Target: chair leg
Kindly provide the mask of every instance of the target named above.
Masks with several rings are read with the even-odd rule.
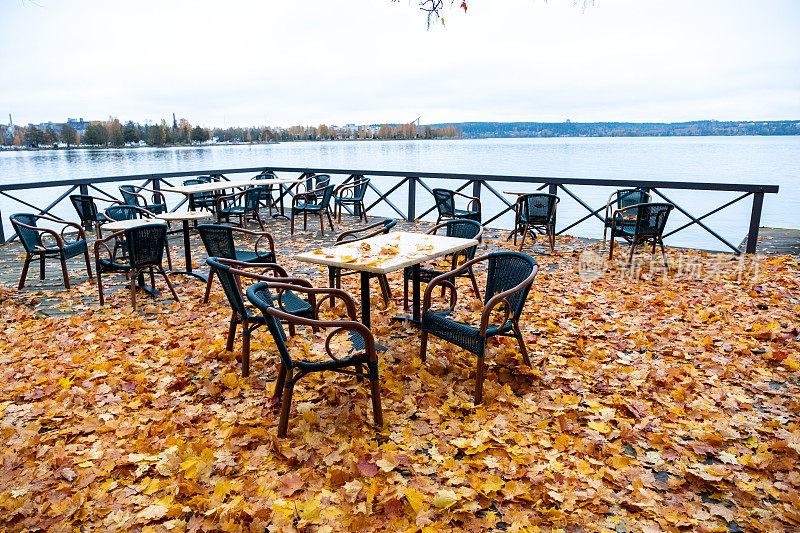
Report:
[[[669,267],[665,251],[665,247],[664,246],[663,241],[659,236],[658,240],[662,253],[662,257],[664,262],[664,266],[668,268],[670,268]]]
[[[525,345],[521,330],[518,323],[513,323],[516,338],[517,338],[521,353],[524,361],[526,365],[530,367],[532,366],[527,349]]]
[[[173,269],[172,264],[170,250],[169,245],[168,245],[165,240],[165,247],[168,265],[168,267],[171,271]],[[187,263],[187,265],[190,260],[191,262],[191,256],[186,258]]]
[[[408,310],[409,309],[408,300],[408,294],[409,280],[404,274],[404,289],[403,304],[404,310]]]
[[[293,213],[291,213],[290,222],[290,235],[293,235],[294,233],[294,222],[295,214]]]
[[[420,347],[420,357],[421,361],[426,361],[427,344],[428,336],[428,331],[422,331],[420,341],[421,342]]]
[[[131,269],[130,281],[131,297],[131,302],[133,310],[136,310],[136,281],[138,277],[138,273],[136,269]]]
[[[98,289],[99,297],[99,301],[101,306],[104,305],[104,296],[101,275],[101,271],[100,267],[96,264],[97,280]]]
[[[85,254],[85,259],[89,278],[91,279],[93,278],[91,266],[91,263],[88,251]]]
[[[628,265],[629,267],[632,263],[633,256],[635,248],[638,243],[638,239],[634,238],[631,244],[631,246],[628,259]]]
[[[281,399],[282,393],[284,387],[286,375],[286,369],[282,362],[279,365],[279,370],[277,379],[275,384],[275,388],[273,394],[273,399]]]
[[[331,213],[329,209],[326,209],[325,212],[329,222],[332,234],[334,231],[335,233],[335,231],[332,218],[331,215]]]
[[[364,222],[367,223],[368,223],[368,219],[363,201],[360,201],[360,211],[363,216]]]
[[[158,268],[173,296],[176,302],[180,301],[179,297],[175,290],[173,285],[170,280],[167,274],[159,264]]]
[[[391,290],[388,281],[388,279],[384,273],[378,276],[379,283],[384,300],[387,305],[391,300]]]
[[[609,255],[608,259],[611,260],[613,259],[614,242],[615,234],[615,233],[612,228],[609,241]]]
[[[379,380],[375,379],[371,379],[371,392],[375,424],[378,428],[383,426],[383,418],[380,394],[380,385]]]
[[[474,397],[474,404],[479,405],[483,400],[482,396],[483,390],[483,384],[485,377],[485,365],[484,356],[478,356],[477,366],[476,381]]]
[[[476,298],[480,300],[481,298],[480,290],[479,289],[474,272],[471,267],[470,267],[468,271],[468,274],[471,280],[474,292],[476,296]]]
[[[304,218],[303,229],[305,232],[307,229],[307,213],[305,210],[303,213]]]
[[[278,437],[281,438],[286,436],[288,425],[288,420],[292,399],[294,382],[292,380],[292,370],[286,370],[286,379],[282,394],[281,403],[281,407],[278,430]]]
[[[41,280],[45,279],[45,259],[44,255],[40,255],[40,278]]]
[[[211,289],[214,273],[213,268],[209,273],[204,296],[202,303],[208,303],[210,296]]]
[[[245,317],[242,322],[243,334],[242,359],[242,377],[249,377],[250,374],[249,370],[250,362],[250,330],[248,321]]]
[[[234,311],[231,317],[230,322],[228,336],[227,338],[226,351],[232,351],[233,349],[236,331],[238,320],[237,313]]]
[[[321,211],[317,214],[319,215],[319,219],[321,235],[322,236],[324,237],[324,220],[322,211]]]
[[[21,290],[24,286],[32,256],[29,254],[27,254],[26,257],[21,275],[19,284],[17,289]]]
[[[520,252],[523,249],[526,237],[528,233],[528,229],[527,225],[523,225],[521,232],[520,230],[521,236],[521,240],[519,250]],[[515,238],[515,244],[516,242],[516,236]]]
[[[553,226],[548,226],[548,235],[549,237],[551,250],[551,254],[554,253],[555,241],[555,227]]]
[[[70,285],[69,276],[68,272],[65,258],[62,256],[60,259],[61,266],[62,272],[64,279],[64,284],[66,289],[70,289]]]

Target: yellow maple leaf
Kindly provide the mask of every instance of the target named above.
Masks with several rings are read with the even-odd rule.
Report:
[[[413,488],[407,488],[405,491],[405,496],[415,513],[419,513],[423,510],[425,506],[424,501],[425,495],[419,492]]]
[[[431,503],[436,507],[440,509],[446,509],[451,507],[457,503],[459,496],[453,491],[449,489],[444,489],[439,491]]]

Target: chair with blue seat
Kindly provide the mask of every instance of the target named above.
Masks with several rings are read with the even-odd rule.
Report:
[[[271,234],[267,232],[259,232],[225,225],[211,224],[200,224],[197,228],[209,257],[228,259],[249,264],[257,264],[276,263],[274,240]],[[249,239],[254,238],[256,239],[252,249],[236,248],[236,236]],[[208,301],[214,276],[214,269],[211,269],[208,278],[205,295],[203,299],[204,303]]]
[[[309,373],[330,371],[355,376],[360,382],[364,377],[364,366],[370,386],[375,425],[380,428],[383,424],[376,344],[371,331],[357,320],[355,303],[346,292],[335,288],[310,288],[287,283],[259,282],[247,288],[247,296],[251,303],[262,312],[280,354],[281,364],[275,387],[274,397],[280,400],[280,415],[278,427],[278,437],[286,437],[294,385]],[[324,331],[329,328],[324,344],[327,360],[314,361],[301,349],[290,351],[281,321],[298,326],[302,325]],[[304,296],[312,305],[314,318],[301,317],[288,312],[282,296],[287,291],[293,291]],[[343,301],[347,314],[346,320],[319,320],[319,305],[328,300],[332,309],[338,301]],[[346,354],[335,354],[331,342],[338,344],[336,336],[347,341],[342,349],[347,350]]]
[[[259,268],[271,271],[276,275],[270,277],[246,271],[252,264],[222,258],[208,257],[207,262],[214,274],[219,278],[232,312],[228,334],[226,349],[232,352],[238,324],[242,324],[242,335],[243,339],[242,354],[242,376],[247,377],[250,373],[250,340],[253,331],[267,322],[262,314],[255,313],[246,306],[242,290],[242,279],[249,281],[265,281],[286,282],[311,288],[310,282],[301,278],[288,277],[287,273],[279,264],[259,264]],[[282,304],[285,311],[293,315],[313,318],[312,305],[300,298],[290,291],[282,293]],[[290,334],[295,335],[294,324],[290,323]]]
[[[614,240],[619,237],[623,238],[631,244],[628,260],[629,265],[632,261],[635,248],[638,244],[645,244],[649,241],[653,243],[651,255],[655,255],[656,245],[660,245],[664,266],[668,266],[663,240],[663,234],[668,217],[671,211],[675,206],[670,203],[641,203],[615,210],[612,216],[609,255],[609,259],[613,258]]]
[[[304,218],[303,230],[306,230],[308,214],[317,215],[320,221],[320,230],[323,237],[324,235],[324,223],[323,214],[327,215],[328,221],[333,232],[333,224],[330,209],[330,204],[335,188],[333,185],[329,185],[306,192],[296,194],[293,198],[292,202],[290,228],[290,233],[294,235],[294,219],[296,215],[302,214]]]
[[[515,206],[515,215],[514,244],[516,245],[518,236],[521,235],[520,250],[521,252],[528,234],[535,240],[537,236],[537,232],[547,236],[551,249],[554,253],[555,241],[556,210],[560,199],[557,195],[544,193],[532,193],[519,196]]]
[[[162,214],[168,211],[165,197],[160,191],[139,186],[131,185],[121,185],[119,190],[123,198],[123,204],[132,206],[136,206],[147,210],[154,214]],[[151,196],[148,201],[147,192]]]
[[[470,196],[460,192],[441,188],[434,188],[432,191],[438,213],[437,224],[446,219],[465,218],[481,222],[481,203],[479,198]],[[468,199],[465,209],[460,209],[456,208],[456,196]]]
[[[136,295],[137,281],[143,280],[144,271],[149,271],[152,293],[155,289],[155,271],[159,272],[164,279],[175,301],[180,301],[178,296],[162,265],[163,258],[167,237],[167,226],[163,223],[144,224],[113,233],[105,238],[96,241],[94,247],[100,305],[104,305],[104,294],[102,282],[102,272],[123,272],[130,278],[131,304],[134,310],[136,309]],[[113,239],[123,243],[124,253],[122,257],[116,257],[114,252],[109,247],[107,242]],[[101,255],[101,248],[105,249],[106,255]]]
[[[68,196],[78,215],[85,230],[90,230],[95,226],[98,238],[102,238],[102,224],[108,221],[102,212],[98,210],[96,202],[101,201],[107,202],[118,205],[119,201],[86,195],[77,194]]]
[[[472,239],[482,242],[483,228],[479,222],[468,219],[452,219],[440,223],[428,230],[425,234],[439,234],[449,237]],[[449,271],[455,271],[461,262],[467,262],[474,258],[477,249],[477,245],[456,252],[448,256],[450,263]],[[420,267],[420,281],[427,284],[436,277],[447,272],[444,270],[427,267]],[[404,267],[403,273],[404,283],[404,309],[408,309],[408,301],[409,283],[413,278],[413,267]],[[480,291],[473,270],[470,268],[455,277],[468,277],[471,281],[473,290],[476,298],[480,298]]]
[[[65,221],[44,215],[40,215],[25,213],[18,213],[10,216],[10,220],[26,252],[26,257],[18,287],[20,291],[24,286],[30,264],[33,259],[38,257],[40,261],[40,279],[45,279],[45,258],[58,258],[61,265],[65,288],[70,289],[70,283],[66,260],[79,255],[84,254],[89,278],[92,278],[91,263],[88,252],[88,247],[84,230],[79,224]],[[54,229],[37,226],[38,221],[44,221],[51,224],[63,226],[59,232]],[[75,230],[73,236],[67,233],[68,229]]]
[[[354,181],[340,185],[334,190],[334,200],[338,216],[338,222],[341,223],[342,219],[342,212],[345,205],[352,205],[355,213],[358,217],[363,219],[366,224],[368,220],[364,203],[364,198],[370,182],[370,178],[366,178],[363,176],[354,176]]]
[[[495,252],[471,260],[452,272],[445,273],[433,279],[427,286],[422,305],[420,358],[426,361],[428,335],[433,335],[469,351],[477,356],[477,368],[474,401],[476,405],[483,401],[483,383],[485,375],[485,360],[487,339],[496,336],[512,336],[517,339],[523,360],[527,365],[531,364],[519,324],[520,317],[539,266],[533,257],[519,252]],[[457,293],[453,276],[481,263],[487,264],[487,273],[484,302],[479,326],[456,321],[450,316],[457,303]],[[449,308],[439,311],[432,309],[432,293],[438,287],[447,287],[451,290]]]
[[[650,195],[648,190],[640,188],[632,188],[628,189],[621,189],[617,190],[610,195],[605,207],[603,245],[605,249],[607,234],[612,225],[613,219],[612,215],[615,210],[622,209],[634,205],[650,202]],[[622,223],[631,227],[632,221],[629,220]]]
[[[221,196],[216,199],[216,205],[217,223],[221,224],[223,220],[229,222],[231,218],[238,218],[240,227],[245,228],[248,220],[253,220],[257,221],[263,232],[264,225],[259,213],[260,203],[264,188],[260,186],[250,187],[244,191],[229,195]]]
[[[153,218],[154,214],[148,210],[140,207],[126,204],[127,205],[113,205],[103,210],[103,214],[107,221],[121,221]],[[122,249],[124,253],[127,248],[124,245],[124,233],[117,235],[112,253],[112,257],[114,257],[118,249]],[[164,247],[166,251],[169,270],[172,270],[171,254],[169,247],[168,240],[165,239]],[[105,241],[110,239],[102,239]]]

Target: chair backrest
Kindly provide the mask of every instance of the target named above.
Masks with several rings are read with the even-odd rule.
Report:
[[[292,370],[295,366],[285,342],[287,338],[279,319],[267,312],[267,309],[274,308],[272,301],[272,295],[267,282],[258,282],[248,287],[246,292],[248,300],[257,308],[262,312],[269,330],[277,347],[282,362],[285,368]]]
[[[260,207],[259,203],[262,197],[266,198],[268,194],[267,191],[267,187],[260,187],[252,187],[246,190],[244,196],[244,207],[246,211],[257,211]]]
[[[216,181],[216,179],[214,177],[210,176],[198,176],[196,179],[200,180],[200,182],[205,183]]]
[[[277,175],[273,172],[271,171],[264,171],[251,179],[257,180],[274,179],[278,179]]]
[[[118,187],[123,198],[123,203],[126,205],[130,205],[134,206],[145,207],[146,206],[141,205],[141,201],[135,186],[131,185],[123,185]]]
[[[368,188],[370,182],[370,178],[366,178],[362,176],[356,176],[356,184],[352,191],[352,199],[358,201],[363,201],[365,195]]]
[[[432,190],[437,209],[440,215],[453,216],[455,211],[454,191],[446,189],[436,188]]]
[[[504,251],[489,254],[486,286],[484,303],[488,302],[491,297],[508,290],[518,285],[528,278],[538,265],[534,258],[521,252]],[[515,320],[519,318],[530,290],[530,284],[508,298],[510,309],[511,318]]]
[[[522,220],[530,224],[541,225],[549,224],[553,222],[557,204],[559,200],[557,195],[542,193],[533,193],[521,196],[518,200],[521,210],[521,214]]]
[[[343,232],[337,237],[337,244],[343,244],[358,241],[381,234],[388,234],[393,227],[397,224],[397,220],[389,218],[382,221],[371,224],[370,225]]]
[[[130,228],[125,230],[125,239],[129,254],[131,267],[138,268],[150,265],[161,265],[164,251],[167,232],[167,228],[166,224],[147,224]]]
[[[103,211],[105,215],[115,221],[134,220],[140,218],[142,214],[136,206],[130,205],[118,205],[114,206],[110,206]]]
[[[183,181],[183,185],[185,186],[196,185],[204,183],[206,183],[207,182],[198,178],[194,178],[192,179],[187,179]]]
[[[469,239],[478,238],[479,235],[482,235],[483,228],[481,224],[475,220],[465,219],[453,219],[442,222],[436,232],[441,228],[445,228],[445,236]],[[477,245],[463,250],[459,253],[465,254],[468,260],[473,259],[477,249]]]
[[[16,213],[18,214],[13,214],[9,217],[16,232],[26,251],[26,252],[30,252],[40,245],[40,239],[38,231],[23,227],[18,225],[17,222],[31,226],[37,226],[36,221],[37,219],[35,215],[26,213]]]
[[[333,185],[328,185],[321,188],[321,197],[317,203],[319,205],[324,209],[328,207],[332,198],[334,192],[335,186]]]
[[[97,220],[98,211],[93,197],[89,195],[70,195],[69,198],[77,212],[82,223],[98,221]]]
[[[648,191],[640,189],[621,189],[616,191],[616,198],[617,208],[622,208],[638,204],[649,202],[649,195]]]
[[[209,257],[221,257],[227,259],[236,259],[235,246],[232,227],[226,225],[208,224],[200,224],[197,227]]]
[[[212,256],[207,258],[206,262],[220,281],[230,305],[232,309],[242,317],[247,317],[248,315],[242,293],[241,294],[240,286],[236,278],[230,271],[230,267],[219,262],[217,257]]]
[[[314,180],[315,188],[319,188],[326,187],[330,184],[331,176],[327,174],[318,174],[314,176]]]
[[[636,211],[636,227],[635,234],[641,236],[662,236],[670,211],[675,207],[669,203],[644,203],[637,206]]]

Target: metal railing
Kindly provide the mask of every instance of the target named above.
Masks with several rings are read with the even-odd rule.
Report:
[[[52,210],[76,191],[81,194],[99,193],[102,197],[115,198],[98,187],[103,184],[135,182],[157,190],[164,184],[170,186],[177,184],[177,179],[211,175],[223,179],[232,174],[256,174],[264,171],[297,174],[302,178],[309,178],[315,174],[327,174],[345,176],[345,183],[358,176],[371,177],[370,190],[377,195],[366,207],[367,212],[385,205],[400,218],[411,221],[423,217],[435,210],[435,205],[418,214],[417,209],[421,204],[419,194],[432,196],[432,189],[425,180],[449,180],[455,182],[454,190],[461,191],[471,187],[470,194],[479,198],[484,194],[490,194],[499,201],[500,209],[495,213],[484,213],[483,225],[488,225],[513,209],[515,205],[496,189],[498,183],[525,184],[555,194],[562,192],[587,211],[583,216],[561,227],[557,234],[563,234],[583,222],[593,218],[604,222],[605,203],[595,208],[585,201],[572,189],[576,186],[647,189],[651,194],[673,204],[678,211],[687,217],[688,222],[667,233],[665,237],[695,226],[702,228],[737,254],[741,253],[739,247],[731,243],[704,222],[710,216],[752,196],[746,253],[755,253],[765,193],[778,193],[778,185],[710,183],[620,179],[568,178],[527,176],[492,175],[313,168],[283,167],[253,167],[243,168],[144,174],[6,184],[0,185],[0,195],[28,208],[34,212],[52,214]],[[711,191],[740,193],[736,198],[696,216],[672,200],[665,194],[665,190]],[[19,197],[21,192],[59,188],[67,189],[40,196],[52,199],[43,207],[36,206],[33,202]],[[0,214],[0,242],[5,242],[4,220]],[[280,195],[293,195],[290,189],[282,188]],[[405,187],[405,203],[398,200]],[[185,199],[171,209],[176,210],[184,203]]]

